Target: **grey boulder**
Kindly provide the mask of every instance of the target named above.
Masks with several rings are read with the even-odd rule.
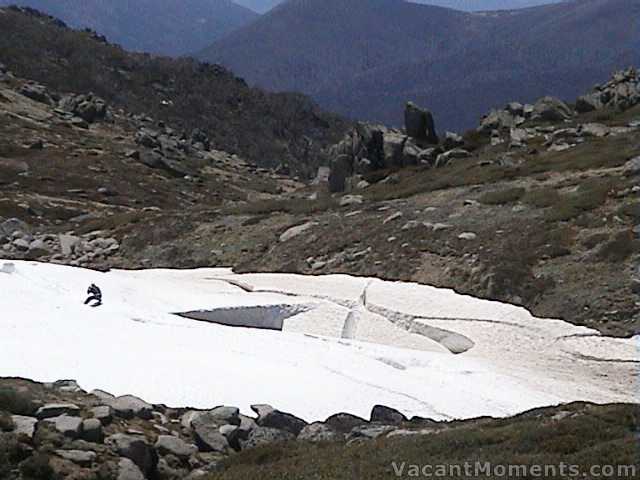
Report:
[[[150,444],[141,436],[118,433],[110,436],[106,440],[106,444],[116,451],[118,455],[129,459],[136,465],[145,476],[153,476],[157,468],[158,458],[157,453]]]
[[[430,111],[420,108],[411,102],[408,102],[405,107],[404,118],[407,135],[415,139],[428,141],[432,143],[438,143],[433,116]]]
[[[315,422],[304,427],[299,434],[297,438],[299,441],[318,442],[326,442],[335,441],[341,439],[342,435],[329,426],[321,422]]]
[[[170,435],[160,435],[155,444],[155,448],[160,455],[174,455],[179,458],[186,459],[197,452],[198,448],[194,445],[188,443],[177,437]]]
[[[73,416],[78,416],[80,412],[80,408],[76,405],[72,404],[46,404],[38,409],[36,413],[36,417],[41,420],[44,419],[58,417],[62,415]]]
[[[125,395],[106,402],[110,406],[112,407],[116,416],[126,419],[130,419],[136,417],[147,420],[151,420],[152,416],[153,406],[139,398],[131,395]]]
[[[257,427],[250,433],[246,441],[241,442],[242,449],[249,449],[264,445],[289,441],[294,440],[295,436],[287,431],[265,427]]]
[[[61,416],[53,418],[48,418],[44,421],[52,424],[58,432],[62,434],[66,437],[75,439],[79,437],[82,431],[82,426],[83,422],[82,418],[65,415],[61,415]]]
[[[32,417],[16,415],[12,415],[11,418],[15,426],[14,433],[18,435],[25,435],[30,438],[32,438],[35,432],[36,426],[38,420]]]
[[[92,451],[72,450],[56,450],[56,455],[64,459],[72,462],[80,466],[85,467],[89,467],[93,464],[97,457],[96,453]]]
[[[122,458],[119,462],[118,467],[118,471],[117,480],[146,480],[144,475],[137,465],[134,462],[127,458]]]
[[[305,421],[291,414],[279,411],[280,410],[272,410],[262,414],[257,418],[256,422],[259,426],[264,427],[273,428],[286,431],[297,436],[307,424]]]
[[[380,405],[377,405],[373,407],[371,414],[371,422],[377,422],[389,425],[398,425],[409,420],[402,414],[402,413],[392,408]]]

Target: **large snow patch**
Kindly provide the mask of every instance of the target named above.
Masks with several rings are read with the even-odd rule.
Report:
[[[366,417],[374,404],[386,404],[405,413],[442,419],[510,415],[530,408],[577,400],[600,402],[635,401],[634,379],[639,362],[638,339],[618,340],[600,336],[594,331],[557,320],[537,319],[521,308],[460,295],[452,291],[414,284],[388,282],[340,275],[313,277],[278,274],[235,275],[228,269],[117,271],[103,273],[77,268],[17,261],[13,268],[0,268],[0,376],[19,376],[45,381],[74,377],[85,389],[102,388],[117,395],[134,394],[154,403],[207,408],[222,404],[235,405],[247,412],[251,403],[268,403],[312,421],[343,411]],[[285,311],[295,315],[281,317],[282,331],[232,327],[182,318],[174,313],[201,311],[243,311]],[[97,283],[103,291],[104,305],[96,309],[82,305],[88,284]]]

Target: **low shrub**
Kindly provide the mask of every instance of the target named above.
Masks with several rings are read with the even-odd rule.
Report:
[[[22,463],[20,466],[20,470],[23,480],[56,480],[60,477],[55,473],[50,464],[50,460],[48,455],[40,454],[36,454]]]
[[[31,416],[37,411],[37,406],[27,395],[12,388],[0,387],[0,410],[3,410],[15,415]]]
[[[4,412],[0,412],[0,432],[6,432],[13,431],[15,427],[14,423],[12,420],[10,415]]]
[[[633,202],[627,203],[621,206],[618,211],[618,215],[621,217],[630,219],[634,224],[640,222],[640,202]]]
[[[606,233],[598,233],[591,235],[583,240],[582,243],[586,248],[590,250],[601,244],[606,241],[610,236]]]
[[[598,258],[602,260],[614,263],[622,262],[627,259],[631,255],[640,251],[640,240],[635,240],[632,230],[626,230],[617,233],[610,241],[601,246],[597,254]]]
[[[0,433],[0,479],[13,478],[9,476],[12,470],[23,460],[30,454],[29,450],[23,444],[19,443],[16,435],[9,433]]]
[[[272,200],[256,202],[233,206],[226,209],[223,213],[233,215],[262,215],[279,212],[304,215],[307,214],[322,212],[340,206],[334,198],[328,197],[315,200],[301,199]]]
[[[479,199],[481,203],[489,205],[501,205],[515,202],[521,199],[525,193],[525,188],[510,188],[508,189],[500,190],[488,192],[482,195]]]
[[[523,203],[539,208],[546,208],[557,204],[561,200],[561,196],[555,188],[551,187],[542,187],[544,188],[535,189],[528,192],[521,199]]]
[[[555,204],[551,210],[547,212],[546,219],[549,221],[567,221],[575,218],[584,213],[595,209],[605,204],[614,182],[610,179],[604,179],[598,178],[587,180],[579,185],[576,191],[570,194],[562,196],[558,203]]]

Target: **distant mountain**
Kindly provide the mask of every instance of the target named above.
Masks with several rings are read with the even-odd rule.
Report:
[[[528,101],[547,94],[573,98],[593,84],[607,77],[610,71],[640,62],[640,3],[636,0],[579,0],[508,12],[468,13],[396,0],[290,0],[249,25],[234,32],[202,52],[199,57],[224,64],[253,84],[274,90],[297,90],[311,95],[323,106],[351,117],[400,125],[404,101],[413,100],[434,110],[439,127],[460,130],[477,124],[478,117],[489,109],[513,99]]]
[[[109,41],[117,43],[128,49],[175,56],[189,53],[200,50],[225,35],[257,18],[256,13],[229,0],[39,0],[0,0],[0,6],[15,5],[26,6],[34,8],[59,18],[74,28],[90,28],[107,37]]]
[[[430,5],[439,6],[466,11],[477,11],[490,10],[513,9],[522,8],[545,4],[558,2],[563,0],[410,0],[414,3],[426,4]],[[284,3],[285,0],[235,0],[235,3],[242,5],[255,11],[261,13],[265,13],[277,5]]]

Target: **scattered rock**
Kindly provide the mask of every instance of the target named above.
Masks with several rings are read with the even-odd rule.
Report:
[[[59,103],[59,108],[71,113],[76,117],[77,117],[88,123],[93,123],[99,120],[103,120],[107,117],[108,109],[105,101],[91,93],[84,95],[66,95]]]
[[[20,94],[33,100],[41,103],[50,104],[52,101],[47,88],[44,86],[33,82],[29,82],[22,86],[19,91]]]
[[[640,174],[640,156],[639,156],[632,159],[625,163],[623,170],[624,175],[629,177],[634,176]]]
[[[116,416],[126,419],[130,419],[136,417],[147,420],[152,418],[153,406],[139,398],[131,395],[125,395],[114,399],[107,402],[109,406],[111,406]]]
[[[304,427],[298,435],[297,439],[301,441],[318,442],[338,441],[342,436],[329,426],[321,422],[315,422]]]
[[[70,256],[73,252],[75,247],[82,240],[78,237],[73,235],[64,234],[60,234],[58,238],[62,254],[66,256]]]
[[[80,466],[85,467],[91,467],[95,461],[97,457],[96,453],[92,451],[70,450],[56,450],[56,455],[66,460],[68,460]]]
[[[157,468],[158,458],[154,449],[148,444],[144,438],[140,436],[119,433],[109,436],[106,440],[106,444],[115,450],[119,455],[129,459],[137,466],[144,475],[148,477],[153,476]]]
[[[25,435],[29,438],[32,438],[35,432],[36,426],[38,422],[36,418],[25,416],[16,415],[12,415],[11,418],[15,426],[14,433],[18,435]]]
[[[588,123],[580,126],[578,133],[581,135],[588,137],[603,137],[609,135],[611,131],[611,129],[605,125],[596,123]]]
[[[144,475],[137,465],[134,462],[127,458],[123,458],[119,460],[118,469],[118,473],[117,480],[146,480]]]
[[[441,154],[437,156],[435,164],[436,167],[441,167],[445,166],[455,159],[461,159],[468,158],[472,155],[468,151],[460,148],[456,148]]]
[[[343,206],[358,205],[363,203],[363,197],[360,195],[346,195],[340,198],[340,206]]]
[[[460,148],[464,146],[464,142],[463,138],[459,134],[452,132],[447,131],[444,138],[442,143],[442,147],[446,150],[452,150],[456,148]]]
[[[273,410],[259,416],[256,422],[260,427],[268,427],[286,431],[291,433],[294,435],[298,435],[303,428],[307,425],[307,422],[291,414],[279,411],[280,410]]]
[[[80,408],[76,405],[72,404],[46,404],[38,409],[36,413],[36,417],[41,420],[51,418],[58,417],[62,415],[73,416],[79,416],[80,412]]]
[[[383,220],[383,225],[386,224],[403,217],[403,213],[401,212],[397,212],[389,216]]]
[[[283,442],[290,441],[295,439],[295,435],[287,431],[271,428],[259,426],[251,431],[246,441],[241,442],[242,449],[249,449],[264,445]]]
[[[279,237],[280,242],[285,242],[290,240],[304,233],[312,228],[317,225],[317,222],[309,222],[304,224],[295,226],[288,229]]]
[[[156,449],[160,455],[174,455],[179,458],[186,459],[197,452],[197,446],[189,444],[179,438],[169,435],[159,435],[155,445]]]
[[[358,438],[369,439],[374,439],[384,435],[395,429],[394,427],[389,425],[376,425],[368,424],[354,427],[348,435],[347,439],[350,440]]]
[[[95,389],[88,393],[95,396],[102,400],[112,400],[116,398],[115,396],[110,393],[97,389]]]
[[[197,421],[193,423],[193,427],[196,444],[199,450],[205,452],[215,452],[226,453],[230,448],[228,440],[219,430],[219,425],[217,424]]]
[[[43,421],[53,424],[56,430],[60,433],[66,437],[75,439],[79,437],[82,431],[83,420],[78,417],[74,417],[66,415],[62,415],[54,418],[47,418]]]
[[[458,236],[459,239],[466,240],[474,240],[477,238],[477,234],[476,234],[472,232],[464,232],[459,235]]]
[[[367,420],[348,413],[338,413],[327,418],[324,424],[332,428],[336,431],[343,434],[347,434],[352,431],[355,427],[363,425],[368,424]]]
[[[98,406],[91,409],[90,412],[95,419],[99,420],[101,424],[105,426],[111,423],[113,416],[113,408],[107,405],[102,406]]]
[[[564,102],[554,97],[547,96],[540,99],[534,104],[532,119],[553,122],[558,122],[563,121],[572,117],[573,113],[569,106]]]
[[[82,431],[81,438],[86,441],[93,443],[102,443],[104,438],[103,430],[101,421],[95,417],[91,419],[87,419],[82,422]]]

